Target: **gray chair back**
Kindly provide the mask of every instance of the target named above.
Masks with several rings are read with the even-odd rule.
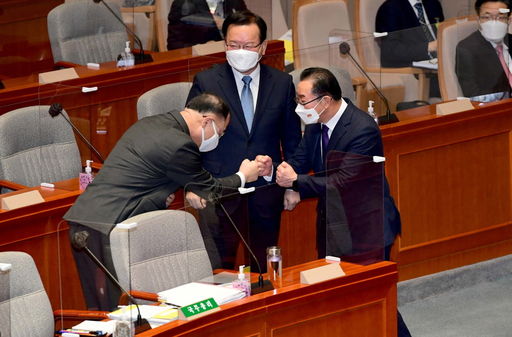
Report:
[[[186,102],[192,83],[190,82],[178,82],[160,86],[146,92],[140,96],[137,102],[137,114],[139,120],[145,117],[166,113],[175,110],[181,111],[185,106]]]
[[[2,337],[8,336],[13,337],[49,337],[53,336],[54,330],[54,318],[50,302],[42,283],[36,266],[31,256],[23,252],[5,251],[7,252],[0,252],[0,263],[8,263],[12,265],[9,277],[10,279],[10,293],[7,299],[0,300],[0,330],[2,333]],[[3,327],[9,325],[7,319],[10,319],[10,331],[3,331]],[[9,316],[5,315],[5,308],[10,311]]]
[[[0,179],[2,179],[29,186],[35,186],[43,182],[52,182],[77,177],[81,170],[80,156],[72,128],[65,120],[66,112],[53,118],[48,114],[49,106],[32,106],[11,111],[0,116]]]
[[[124,288],[152,292],[158,292],[207,277],[212,275],[212,268],[197,221],[192,214],[184,211],[174,210],[162,210],[143,213],[125,220],[123,224],[138,223],[135,228],[128,230],[115,227],[110,234],[110,242],[114,268],[120,282]]]
[[[345,70],[341,68],[333,67],[326,67],[326,69],[330,70],[336,78],[341,88],[343,97],[350,99],[355,105],[356,100],[355,93],[350,74]],[[290,74],[293,78],[293,81],[296,87],[300,81],[300,75],[304,69],[300,68],[292,71]]]
[[[76,1],[62,4],[52,9],[47,16],[48,32],[52,50],[54,62],[65,61],[83,65],[89,62],[99,63],[116,60],[117,56],[124,51],[125,45],[128,37],[124,26],[118,21],[114,17],[103,4],[90,1]],[[112,9],[121,17],[119,6],[111,2]]]

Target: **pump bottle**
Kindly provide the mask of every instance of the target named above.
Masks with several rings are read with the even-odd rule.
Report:
[[[88,185],[92,182],[94,178],[92,174],[92,169],[90,165],[94,161],[90,160],[86,160],[86,166],[84,171],[86,171],[84,173],[80,173],[79,178],[79,182],[80,190],[85,190]]]
[[[233,288],[237,289],[244,292],[246,296],[250,296],[251,290],[251,285],[249,280],[245,278],[245,276],[244,269],[245,265],[240,265],[239,268],[238,279],[234,280],[232,284]]]
[[[133,54],[131,51],[130,46],[130,42],[128,41],[126,41],[126,46],[123,53],[121,54],[122,58],[121,60],[122,62],[121,66],[129,67],[130,66],[134,66],[135,62],[135,59]]]
[[[374,110],[374,106],[373,108],[374,101],[370,100],[369,99],[368,113],[375,121],[378,125],[378,118],[375,113]]]

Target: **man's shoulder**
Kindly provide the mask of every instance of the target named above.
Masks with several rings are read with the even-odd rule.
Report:
[[[472,46],[479,45],[483,45],[485,42],[485,40],[481,34],[478,30],[476,30],[465,38],[459,41],[457,45],[458,49],[462,48],[466,49],[471,48],[475,48]]]
[[[270,79],[274,81],[282,81],[286,82],[290,81],[293,82],[292,76],[289,74],[285,72],[270,66],[264,64],[260,64],[261,68],[260,73],[262,77],[261,76],[262,79],[266,78]]]

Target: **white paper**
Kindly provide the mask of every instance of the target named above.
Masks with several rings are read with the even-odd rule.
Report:
[[[420,61],[414,61],[412,64],[413,67],[429,69],[433,70],[437,70],[438,68],[437,58],[433,58],[435,59]]]
[[[115,328],[115,321],[99,321],[85,320],[79,324],[72,327],[73,330],[97,331],[101,331],[112,334]]]
[[[157,293],[159,297],[162,301],[180,306],[184,306],[208,299],[213,297],[219,306],[220,305],[242,298],[245,296],[244,292],[233,288],[193,282]]]

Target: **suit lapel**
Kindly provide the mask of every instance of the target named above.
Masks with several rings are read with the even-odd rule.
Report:
[[[240,127],[244,130],[247,135],[249,135],[249,133],[242,108],[240,98],[238,94],[238,91],[234,76],[231,67],[226,63],[219,66],[219,73],[218,84],[222,91],[224,99],[231,109],[231,125],[233,122],[238,123]]]
[[[329,140],[327,151],[335,150],[342,151],[346,146],[343,140],[343,136],[348,132],[348,128],[351,122],[353,114],[353,107],[351,103],[347,99],[346,101],[348,105],[334,129]]]

